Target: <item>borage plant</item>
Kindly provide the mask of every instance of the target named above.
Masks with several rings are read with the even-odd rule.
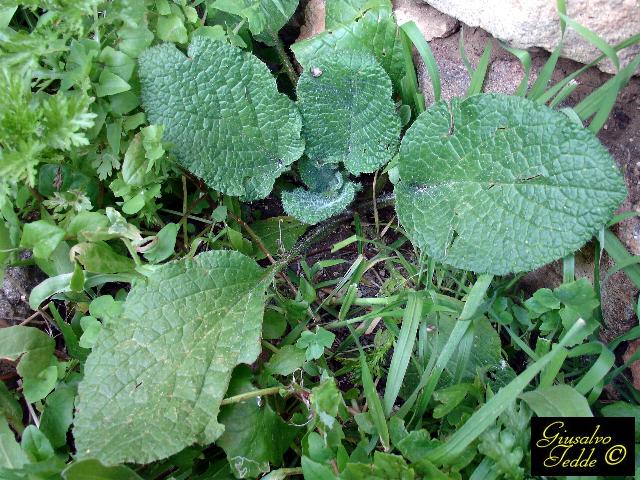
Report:
[[[34,327],[16,326],[0,330],[0,356],[15,360],[25,403],[37,423],[24,429],[20,407],[7,387],[0,390],[6,404],[0,435],[8,453],[0,465],[6,478],[204,478],[254,478],[284,464],[268,478],[299,474],[311,479],[410,478],[523,478],[528,466],[528,427],[531,415],[628,415],[638,398],[601,408],[602,386],[619,376],[612,350],[632,333],[608,346],[596,341],[600,294],[585,280],[574,280],[571,254],[597,235],[622,267],[636,275],[627,253],[603,229],[627,193],[615,162],[594,135],[604,123],[616,94],[640,63],[640,56],[574,109],[553,110],[571,92],[569,76],[547,89],[559,48],[527,93],[527,76],[515,96],[480,93],[488,54],[474,72],[467,97],[441,102],[438,73],[428,46],[412,24],[396,26],[389,1],[326,0],[326,32],[291,46],[303,73],[299,77],[278,33],[298,6],[294,0],[233,1],[217,0],[194,5],[159,1],[142,7],[114,2],[42,13],[28,4],[2,12],[12,33],[2,46],[7,64],[4,74],[18,123],[5,122],[0,139],[3,165],[21,165],[3,185],[1,252],[32,248],[34,261],[51,277],[32,290],[29,303],[40,312],[63,335],[65,354],[56,356],[54,339]],[[388,244],[379,231],[377,212],[390,201],[371,201],[377,232],[369,239],[353,202],[374,171],[391,180],[399,226]],[[356,243],[359,256],[338,280],[317,280],[322,271],[344,263],[342,258],[325,258],[310,267],[301,257],[309,245],[355,214],[356,235],[332,246],[335,253]],[[526,302],[513,293],[510,274],[528,271],[565,257],[565,282],[554,290],[542,289]],[[410,40],[426,61],[437,102],[427,108],[417,89]],[[277,193],[288,216],[245,222],[250,202],[273,197]],[[38,35],[61,44],[51,52],[34,49],[23,59],[9,53]],[[16,144],[15,135],[34,123],[45,133]],[[381,282],[374,298],[361,295],[371,271]],[[63,10],[69,31],[42,27]],[[182,191],[182,212],[157,203],[159,197],[168,203]],[[635,39],[603,51],[618,65],[616,51],[639,41]],[[40,210],[40,220],[20,224],[32,208]],[[406,259],[405,235],[418,253]],[[181,222],[164,224],[163,214],[178,214]],[[372,351],[360,341],[375,331]],[[292,261],[299,262],[299,279],[289,274]],[[283,66],[276,77],[264,61]],[[65,128],[56,127],[54,111],[63,116]],[[585,369],[579,358],[598,357]],[[193,222],[205,222],[206,229],[196,233]],[[304,238],[305,224],[318,224]],[[65,436],[72,423],[73,445]],[[35,152],[24,164],[24,149]],[[9,425],[23,438],[19,446]],[[33,66],[48,64],[47,75]],[[132,470],[121,463],[147,465]],[[27,104],[38,115],[27,118]],[[209,219],[200,213],[213,206]]]

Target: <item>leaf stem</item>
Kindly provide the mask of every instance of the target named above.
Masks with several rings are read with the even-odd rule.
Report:
[[[254,390],[223,399],[220,405],[227,405],[231,404],[240,403],[250,399],[258,397],[271,395],[276,394],[283,390],[283,387],[269,387],[262,389]]]
[[[135,264],[139,267],[143,265],[137,253],[130,240],[126,238],[121,238],[126,247],[133,259]]]
[[[300,467],[297,467],[293,468],[283,468],[276,470],[279,474],[284,476],[303,475],[303,469]]]
[[[277,33],[270,32],[270,35],[273,40],[275,45],[275,49],[282,63],[284,69],[291,82],[294,87],[297,85],[298,79],[298,74],[289,56],[285,50],[284,44],[280,38]]]

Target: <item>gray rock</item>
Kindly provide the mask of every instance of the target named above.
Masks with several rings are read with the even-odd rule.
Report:
[[[393,0],[393,8],[397,23],[400,25],[409,21],[414,21],[428,42],[435,38],[444,38],[456,31],[459,26],[458,20],[439,11],[429,5],[411,0]]]
[[[28,295],[33,288],[47,277],[36,267],[15,267],[8,268],[5,274],[0,291],[0,328],[18,323],[28,317],[33,313],[28,304]]]
[[[541,47],[551,51],[558,45],[560,38],[560,21],[556,8],[556,2],[551,0],[422,0],[443,12],[462,21],[468,25],[481,27],[500,39],[518,48]],[[640,32],[640,0],[569,0],[567,4],[567,15],[579,23],[597,33],[610,44],[616,44]],[[583,63],[589,63],[601,53],[573,30],[568,29],[563,47],[562,55]],[[640,45],[618,52],[623,65],[640,52]],[[615,68],[609,60],[600,63],[599,68],[610,73],[615,72]]]

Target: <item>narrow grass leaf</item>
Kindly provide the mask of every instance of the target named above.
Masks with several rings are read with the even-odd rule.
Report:
[[[527,96],[530,99],[542,103],[539,97],[543,94],[554,71],[562,49],[563,38],[554,50],[540,71],[537,78]]]
[[[363,388],[373,422],[380,438],[381,443],[386,452],[390,450],[390,438],[389,431],[381,401],[377,391],[370,371],[367,363],[365,354],[357,336],[350,324],[347,326],[355,342],[359,352],[359,356]]]
[[[586,40],[608,57],[618,70],[620,67],[619,58],[614,48],[610,45],[601,37],[591,30],[577,22],[560,11],[559,15],[562,21],[582,36]]]
[[[510,53],[516,57],[520,62],[524,71],[523,77],[515,93],[516,96],[523,96],[526,92],[528,85],[531,68],[531,57],[528,51],[511,47],[504,42],[500,41],[499,43],[502,48]]]
[[[611,350],[605,345],[599,342],[592,342],[578,346],[570,351],[568,357],[575,358],[589,355],[598,354],[598,358],[575,386],[576,391],[586,396],[592,389],[597,388],[599,392],[604,384],[604,379],[614,365],[615,361],[615,356]]]
[[[571,328],[563,340],[539,360],[531,365],[510,383],[504,387],[484,405],[472,415],[470,419],[443,444],[427,453],[426,458],[436,464],[453,463],[472,442],[490,426],[495,424],[496,419],[533,380],[538,373],[559,353],[561,347],[566,347],[586,325],[585,320],[579,319]]]
[[[569,84],[587,70],[601,62],[606,56],[602,54],[591,62],[583,66],[579,69],[563,78],[541,95],[538,99],[539,103],[545,103],[548,101]],[[640,34],[637,34],[612,47],[617,51],[627,48],[640,42]]]
[[[493,275],[485,274],[479,276],[476,282],[472,288],[458,320],[453,328],[447,341],[437,358],[435,364],[430,372],[413,416],[413,422],[418,422],[426,410],[443,371],[465,335],[471,323],[470,320],[475,316],[481,305],[484,297],[493,279]]]
[[[487,40],[484,50],[477,67],[473,73],[470,86],[465,96],[467,97],[481,93],[486,76],[490,59],[492,48],[492,44],[491,40]]]
[[[425,111],[425,104],[424,95],[420,92],[412,52],[412,44],[411,40],[405,32],[401,30],[402,34],[401,36],[403,43],[403,54],[406,73],[401,82],[401,95],[403,103],[406,105],[413,103],[415,117]],[[388,169],[392,162],[386,166]]]
[[[400,26],[400,27],[410,39],[416,48],[427,68],[432,84],[435,102],[439,101],[441,97],[441,84],[438,66],[432,51],[429,45],[420,31],[414,22],[410,21]]]
[[[469,76],[472,76],[474,72],[474,69],[466,54],[464,43],[464,27],[461,27],[460,31],[459,42],[459,50],[461,58]]]
[[[575,278],[575,254],[569,254],[563,258],[563,283],[573,282]]]
[[[560,351],[556,357],[549,362],[545,368],[541,371],[540,376],[539,387],[551,387],[553,384],[555,379],[559,373],[563,364],[567,357],[568,353],[569,353],[567,349],[563,348],[564,349],[559,349]]]
[[[387,377],[387,383],[385,388],[384,401],[384,409],[387,415],[389,415],[396,400],[403,382],[408,366],[415,342],[418,328],[422,314],[424,299],[419,293],[413,291],[409,293],[401,328],[400,333],[395,346],[393,355]]]
[[[624,246],[616,236],[610,230],[606,230],[605,233],[604,248],[612,259],[614,260],[616,264],[629,263],[629,265],[623,268],[623,270],[636,287],[640,289],[640,267],[629,260],[635,257],[631,256]]]

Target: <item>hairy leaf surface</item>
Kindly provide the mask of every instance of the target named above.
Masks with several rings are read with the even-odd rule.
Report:
[[[439,102],[420,116],[404,137],[400,150],[399,165],[400,182],[396,186],[396,208],[401,222],[414,243],[439,261],[462,269],[499,274],[532,270],[578,249],[600,229],[625,197],[625,187],[618,169],[605,149],[594,136],[559,113],[522,98],[491,94],[474,96],[450,106]]]
[[[306,69],[310,68],[310,64],[321,54],[334,51],[357,50],[372,53],[391,78],[396,92],[401,91],[401,82],[406,73],[401,33],[389,9],[385,8],[365,10],[364,14],[347,23],[328,26],[328,30],[309,39],[295,43],[291,48],[300,64]]]
[[[399,145],[400,124],[392,98],[392,86],[389,77],[371,54],[355,51],[345,51],[338,53],[329,52],[313,59],[299,80],[297,91],[303,120],[303,131],[307,144],[306,155],[313,159],[331,163],[343,162],[351,174],[370,173],[386,164],[395,154]]]
[[[262,33],[277,33],[286,23],[293,14],[298,6],[299,0],[216,0],[212,5],[212,7],[228,13],[240,16],[248,21],[249,27],[254,35]]]
[[[282,198],[283,207],[286,213],[307,224],[316,224],[341,212],[352,202],[355,196],[356,189],[356,185],[349,181],[345,181],[339,189],[320,192],[298,188],[291,191],[282,191]]]
[[[265,282],[268,276],[255,262],[237,252],[211,251],[197,257],[163,265],[149,278],[148,283],[134,286],[127,297],[121,319],[104,325],[96,344],[86,363],[84,380],[80,383],[74,432],[79,458],[96,458],[108,465],[124,462],[146,463],[169,456],[194,443],[212,443],[222,434],[224,427],[217,422],[217,415],[233,369],[237,364],[254,362],[260,351],[260,336],[265,297]]]
[[[392,6],[390,0],[327,0],[325,3],[325,24],[327,29],[335,29],[355,20],[362,16],[366,11],[374,9],[380,9],[390,13],[392,12]]]
[[[239,196],[246,200],[262,199],[270,193],[275,179],[300,157],[304,149],[304,141],[300,138],[301,118],[292,100],[277,91],[275,81],[267,67],[254,56],[229,45],[200,36],[193,39],[186,57],[172,44],[163,44],[147,50],[140,58],[140,73],[143,103],[151,123],[165,125],[163,140],[168,142],[179,163],[193,173],[201,177],[210,187],[228,195]]]

